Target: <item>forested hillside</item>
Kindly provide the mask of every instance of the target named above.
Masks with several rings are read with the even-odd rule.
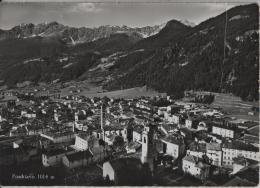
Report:
[[[233,8],[227,12],[227,29],[225,49],[226,51],[226,58],[224,61],[224,33],[226,17],[225,13],[204,22],[195,27],[188,29],[183,28],[177,36],[174,32],[177,30],[172,29],[172,35],[170,31],[166,32],[161,31],[158,35],[153,36],[152,38],[160,37],[168,40],[158,40],[155,45],[162,47],[154,50],[148,50],[140,54],[135,54],[135,57],[126,57],[127,59],[122,59],[117,63],[119,74],[123,75],[108,83],[106,87],[113,89],[121,87],[126,88],[141,85],[147,85],[158,90],[181,96],[183,91],[189,89],[223,92],[231,92],[245,99],[249,100],[258,99],[258,75],[259,67],[258,52],[259,40],[258,25],[259,21],[258,12],[258,7],[255,3],[251,5],[241,6]],[[150,44],[150,37],[137,43],[136,46],[140,43],[143,49],[150,49],[150,45],[145,48],[145,43]],[[221,69],[223,69],[223,86],[220,88],[221,78]],[[122,70],[127,71],[125,75],[121,73]]]
[[[46,25],[43,28],[46,33],[53,33],[49,35],[40,36],[40,31],[36,31],[34,25],[28,25],[21,31],[21,26],[9,31],[1,31],[0,52],[0,77],[3,85],[14,86],[19,82],[30,81],[36,84],[40,82],[52,82],[56,80],[63,82],[70,80],[75,80],[99,77],[103,77],[99,83],[104,89],[111,90],[122,89],[146,85],[156,90],[180,97],[183,96],[183,91],[192,89],[219,92],[231,92],[245,100],[259,100],[258,83],[259,67],[259,10],[257,4],[252,4],[235,7],[220,15],[209,19],[193,27],[188,26],[177,20],[171,20],[161,30],[159,26],[140,29],[133,29],[126,27],[115,27],[112,33],[107,36],[103,33],[100,38],[93,41],[68,43],[69,38],[66,32],[69,28],[53,22],[52,27]],[[140,32],[147,33],[152,36],[145,38],[141,37]],[[33,36],[32,33],[38,33],[38,36]],[[22,38],[16,36],[28,36]],[[108,27],[109,31],[114,28]],[[63,41],[64,36],[68,37]]]

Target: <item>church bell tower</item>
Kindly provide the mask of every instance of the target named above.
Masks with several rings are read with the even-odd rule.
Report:
[[[153,129],[151,127],[147,126],[146,126],[142,134],[142,150],[141,161],[143,164],[148,163],[151,171],[152,173],[154,170],[154,166],[155,150],[153,136]]]

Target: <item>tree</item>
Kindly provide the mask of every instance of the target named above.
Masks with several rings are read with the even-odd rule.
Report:
[[[123,137],[119,136],[116,136],[113,143],[113,148],[116,150],[121,150],[122,149],[124,145],[124,141]]]

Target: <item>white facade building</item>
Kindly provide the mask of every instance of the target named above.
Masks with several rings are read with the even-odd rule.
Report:
[[[224,127],[216,126],[214,125],[212,128],[212,133],[218,135],[222,136],[223,137],[230,138],[234,138],[235,134],[234,130],[227,128],[229,127],[222,126]]]
[[[212,162],[211,164],[215,165],[216,166],[221,166],[222,164],[222,151],[221,144],[217,143],[207,143],[206,146],[207,153],[206,154]]]
[[[175,158],[176,159],[181,155],[184,153],[185,149],[185,145],[182,139],[179,139],[172,136],[168,136],[168,137],[161,139],[163,146],[163,153],[167,154]]]
[[[232,167],[234,161],[232,160],[235,158],[239,156],[242,156],[248,159],[253,159],[251,160],[260,161],[259,148],[255,147],[255,146],[238,141],[234,141],[229,143],[224,144],[222,148],[223,154],[223,165],[228,167]]]
[[[208,178],[209,177],[209,173],[210,165],[204,163],[199,160],[199,158],[190,155],[186,155],[182,160],[182,169],[184,173],[187,173],[199,179],[204,180]]]

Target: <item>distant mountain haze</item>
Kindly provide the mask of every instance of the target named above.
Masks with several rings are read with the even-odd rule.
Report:
[[[54,36],[59,37],[67,43],[74,44],[74,45],[79,43],[90,42],[102,38],[108,37],[112,34],[119,33],[135,33],[141,37],[144,38],[148,37],[157,33],[164,27],[164,24],[160,25],[151,26],[147,26],[139,28],[133,28],[125,26],[119,27],[121,26],[110,26],[108,25],[95,28],[87,28],[85,27],[77,28],[66,26],[56,22],[52,22],[48,23],[43,23],[35,25],[30,23],[31,24],[23,24],[16,26],[9,30],[0,30],[0,40],[18,38],[24,39],[38,36],[43,37],[50,37]]]

